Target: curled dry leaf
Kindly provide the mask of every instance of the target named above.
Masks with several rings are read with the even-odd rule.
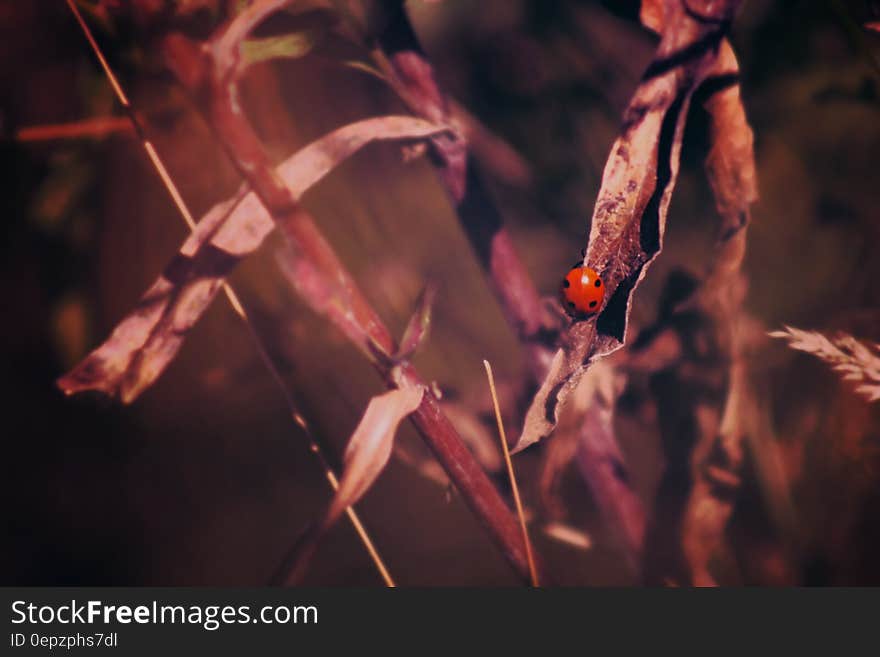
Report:
[[[370,402],[363,417],[351,437],[344,454],[343,470],[338,489],[322,523],[324,530],[332,525],[347,507],[354,505],[367,491],[387,464],[391,453],[395,435],[400,422],[419,407],[424,394],[424,387],[414,387],[393,390],[373,398]]]
[[[560,339],[561,346],[552,360],[550,371],[528,410],[523,429],[513,451],[519,451],[549,435],[557,425],[560,408],[591,362],[608,355],[623,345],[634,290],[661,249],[667,212],[678,171],[682,134],[692,95],[713,69],[729,23],[739,2],[684,2],[669,0],[664,7],[663,34],[656,54],[644,75],[624,115],[621,133],[612,147],[593,214],[589,242],[583,262],[601,274],[606,286],[605,302],[596,318],[573,323]]]
[[[697,93],[710,118],[710,150],[705,163],[721,222],[714,258],[700,290],[678,312],[690,310],[704,318],[718,352],[714,365],[710,359],[702,366],[710,376],[713,369],[724,376],[727,390],[722,407],[715,403],[694,406],[695,427],[700,427],[690,459],[693,484],[682,512],[680,541],[689,581],[697,585],[712,585],[716,582],[709,565],[726,551],[728,522],[732,513],[746,465],[746,451],[751,452],[750,465],[755,469],[769,512],[783,542],[793,545],[794,514],[787,479],[779,464],[776,441],[763,397],[754,391],[757,384],[750,356],[764,341],[761,326],[742,307],[747,282],[741,270],[750,218],[750,206],[758,197],[753,140],[740,93],[738,63],[728,40],[723,40],[715,67]]]
[[[859,383],[855,390],[870,402],[880,400],[880,344],[863,342],[844,332],[830,338],[819,332],[802,330],[787,326],[784,330],[771,332],[769,336],[787,340],[789,347],[812,354],[828,364],[846,380]]]
[[[387,464],[393,449],[395,436],[400,422],[417,409],[425,393],[424,386],[395,389],[372,398],[361,420],[350,438],[344,454],[343,471],[333,498],[326,512],[320,520],[311,526],[294,546],[273,577],[273,583],[284,584],[296,584],[304,574],[320,540],[346,510],[358,502],[375,481]]]
[[[705,365],[725,373],[727,389],[723,408],[696,406],[694,410],[700,432],[691,455],[692,486],[682,515],[681,528],[681,546],[690,582],[699,586],[716,584],[709,565],[724,549],[727,543],[725,533],[740,486],[748,440],[754,448],[752,462],[759,468],[773,461],[775,446],[774,440],[755,441],[771,435],[750,379],[748,352],[758,344],[756,322],[741,308],[747,281],[740,270],[745,253],[751,206],[758,196],[752,133],[740,95],[738,63],[730,44],[723,40],[715,67],[698,92],[701,101],[709,114],[711,146],[705,165],[721,222],[714,258],[702,286],[694,296],[692,307],[706,319],[719,353],[718,363]],[[770,493],[770,501],[786,499],[786,485],[779,476],[766,477],[765,491]],[[721,423],[706,421],[717,414]]]
[[[274,222],[257,197],[243,186],[234,197],[215,206],[202,218],[177,255],[142,298],[135,310],[119,324],[108,339],[72,370],[58,380],[59,387],[67,394],[88,390],[98,390],[117,397],[125,403],[131,402],[160,375],[175,356],[188,332],[203,313],[220,288],[223,280],[242,259],[256,250],[274,227]],[[376,140],[422,139],[442,132],[444,128],[424,120],[403,116],[383,116],[364,120],[344,126],[313,142],[283,162],[276,171],[297,199],[344,160],[369,143]]]

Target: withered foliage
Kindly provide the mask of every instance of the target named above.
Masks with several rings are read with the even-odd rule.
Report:
[[[184,247],[183,258],[189,257],[203,244],[214,269],[194,274],[190,268],[158,282],[158,304],[148,295],[150,307],[145,316],[137,313],[106,344],[59,383],[68,392],[90,388],[118,392],[128,400],[154,380],[180,347],[180,334],[188,329],[216,294],[223,280],[241,256],[253,252],[273,227],[279,228],[284,240],[285,267],[297,291],[312,309],[335,324],[373,362],[389,389],[424,389],[423,381],[407,359],[425,334],[430,298],[416,314],[400,348],[299,200],[307,185],[292,184],[275,169],[243,109],[239,86],[244,72],[242,43],[265,19],[288,3],[276,0],[255,1],[219,27],[208,40],[200,44],[177,32],[164,37],[162,45],[168,65],[199,107],[231,161],[253,193],[248,196],[244,186],[237,197],[213,209],[203,233],[198,231]],[[528,573],[525,545],[515,517],[443,413],[433,393],[424,394],[411,418],[463,496],[512,564],[526,578]],[[304,170],[295,172],[315,181],[349,154],[376,136],[348,132],[340,139],[312,150],[301,164]],[[404,119],[409,137],[439,135],[450,131],[442,116],[432,115],[433,123]],[[230,242],[213,243],[239,203],[246,204]],[[445,170],[455,172],[460,146],[442,140],[434,146],[446,155]],[[183,306],[165,300],[180,283],[189,284]],[[217,246],[222,255],[232,253],[218,268],[215,262]],[[446,177],[456,198],[459,183]],[[158,330],[159,340],[149,341]],[[127,376],[133,363],[134,377]],[[139,363],[146,356],[147,368]],[[179,313],[185,321],[176,321]]]
[[[175,356],[190,330],[203,314],[220,289],[224,279],[242,259],[257,250],[274,227],[270,216],[254,194],[244,185],[233,198],[217,204],[200,219],[193,234],[187,238],[176,257],[168,264],[160,277],[143,296],[135,310],[121,322],[106,341],[70,372],[58,380],[58,385],[68,394],[89,390],[100,390],[127,403],[132,401],[158,378]],[[307,146],[283,162],[276,171],[297,199],[344,160],[371,141],[425,138],[443,130],[432,123],[405,116],[391,116],[365,120],[342,127]],[[328,290],[322,290],[330,304],[333,300]]]
[[[623,345],[632,291],[658,252],[675,173],[683,123],[691,97],[703,104],[710,118],[710,149],[705,165],[722,220],[715,254],[705,280],[663,306],[668,316],[646,331],[622,360],[627,370],[672,373],[677,370],[701,388],[718,391],[716,396],[690,395],[676,385],[677,399],[664,395],[656,399],[661,410],[680,406],[678,422],[660,424],[670,443],[693,446],[670,456],[665,480],[678,483],[683,476],[693,482],[690,491],[673,502],[673,509],[666,508],[662,485],[646,546],[646,516],[628,484],[623,457],[616,446],[612,417],[616,396],[594,394],[578,417],[584,417],[576,459],[596,498],[624,540],[632,566],[641,569],[643,549],[650,553],[642,575],[649,581],[713,584],[709,565],[720,546],[733,507],[749,436],[768,438],[760,423],[765,422],[749,379],[747,352],[754,350],[760,329],[741,309],[746,284],[739,270],[744,256],[750,205],[757,197],[753,139],[739,94],[737,61],[722,33],[714,32],[711,57],[679,93],[684,116],[669,115],[672,105],[663,106],[667,133],[644,126],[645,114],[632,108],[652,108],[651,103],[631,101],[623,129],[608,161],[584,262],[602,272],[613,293],[593,325],[575,326],[568,335],[581,335],[557,353],[551,374],[531,407],[518,448],[523,449],[555,427],[559,406],[571,388],[602,391],[595,385],[577,385],[586,366]],[[662,35],[675,15],[666,3],[644,2],[641,21]],[[624,175],[635,151],[639,170],[656,172],[656,178],[640,184]],[[585,380],[605,381],[609,391],[620,376],[615,369],[591,365],[597,371]],[[680,554],[679,559],[655,565],[658,554]],[[695,362],[690,356],[703,340],[705,346]],[[648,139],[646,143],[631,145],[627,137]],[[672,542],[666,550],[655,537]],[[675,158],[669,165],[655,158]],[[648,72],[659,69],[656,58]],[[645,74],[642,85],[651,81],[651,75]],[[675,328],[692,326],[686,333]]]
[[[704,281],[678,301],[670,317],[653,328],[638,345],[639,360],[646,363],[645,354],[654,348],[667,378],[663,385],[682,395],[676,419],[660,424],[667,444],[691,445],[691,449],[671,456],[665,480],[672,482],[685,468],[692,485],[686,499],[665,499],[661,489],[654,515],[652,537],[646,549],[655,555],[667,553],[655,541],[667,532],[673,544],[671,554],[676,555],[679,540],[683,559],[646,565],[644,576],[650,580],[703,585],[715,584],[709,565],[724,542],[724,534],[736,499],[749,438],[766,440],[769,436],[752,380],[749,363],[760,341],[760,328],[741,308],[747,284],[740,270],[745,252],[751,205],[758,197],[752,134],[739,93],[739,70],[733,50],[726,39],[719,44],[718,56],[696,95],[709,115],[710,147],[705,166],[722,222],[713,259]],[[663,26],[656,12],[650,10],[651,3],[644,3],[642,17],[648,27]],[[672,400],[658,384],[658,408],[671,408]],[[681,529],[671,532],[664,522]],[[693,394],[702,387],[704,394]],[[688,385],[694,392],[684,393]]]
[[[666,2],[664,6],[660,44],[624,114],[622,129],[608,159],[590,227],[590,234],[583,262],[597,271],[605,282],[606,298],[596,317],[587,321],[574,322],[560,338],[560,347],[553,358],[549,372],[527,413],[522,433],[513,451],[519,451],[549,435],[557,425],[560,408],[591,362],[608,355],[623,346],[633,293],[662,246],[667,211],[678,172],[681,141],[690,101],[697,88],[711,73],[716,64],[725,34],[739,2],[695,3]]]
[[[344,454],[343,471],[330,504],[324,515],[302,537],[275,576],[276,582],[292,584],[298,582],[304,573],[309,561],[324,534],[336,523],[348,507],[354,506],[369,489],[385,467],[391,455],[397,430],[400,423],[420,405],[424,392],[424,388],[404,388],[390,391],[375,397],[370,401],[364,414],[348,442]]]
[[[277,583],[299,583],[320,540],[345,511],[365,495],[394,454],[428,479],[456,489],[523,581],[528,574],[525,544],[499,474],[503,462],[492,434],[488,400],[476,395],[441,399],[438,385],[425,379],[410,361],[427,342],[438,287],[427,283],[399,340],[391,331],[301,200],[304,193],[372,141],[399,141],[407,158],[426,154],[525,359],[525,373],[517,380],[501,381],[503,415],[523,427],[511,450],[517,453],[553,435],[538,448],[542,459],[536,482],[542,505],[526,504],[526,517],[549,537],[582,551],[592,549],[594,539],[569,515],[560,491],[566,471],[577,470],[633,579],[652,584],[703,585],[741,581],[730,524],[741,496],[756,487],[773,532],[765,551],[778,561],[776,580],[790,582],[801,555],[790,482],[762,378],[768,331],[744,307],[749,282],[742,270],[753,203],[759,198],[753,138],[740,90],[739,66],[728,36],[739,0],[645,0],[641,6],[641,23],[660,37],[657,49],[632,94],[606,162],[581,262],[600,272],[607,292],[598,314],[585,320],[567,318],[555,300],[542,298],[515,245],[485,178],[526,190],[534,183],[535,169],[444,90],[401,1],[354,3],[308,3],[321,19],[289,35],[254,36],[260,26],[281,11],[298,11],[282,0],[259,0],[227,10],[211,34],[156,30],[167,63],[243,181],[235,196],[213,205],[137,305],[104,342],[57,383],[66,394],[97,389],[128,404],[159,379],[235,267],[277,230],[280,244],[274,255],[284,280],[310,310],[341,333],[374,368],[389,391],[373,397],[349,441],[334,498],[289,552],[274,576]],[[366,58],[335,63],[368,73],[385,84],[413,116],[380,116],[345,124],[295,152],[276,167],[245,109],[240,86],[260,62],[309,56],[332,31]],[[706,171],[720,221],[715,245],[703,276],[671,274],[656,319],[631,336],[633,295],[662,249],[671,199],[678,177],[685,126],[696,110],[708,119]],[[869,401],[880,399],[880,356],[876,345],[787,327],[770,334],[829,363]],[[664,452],[659,484],[651,499],[644,498],[615,428],[627,394],[647,382],[642,408],[650,406]],[[409,417],[437,461],[394,440],[400,422]],[[146,10],[137,20],[150,26],[156,18]]]

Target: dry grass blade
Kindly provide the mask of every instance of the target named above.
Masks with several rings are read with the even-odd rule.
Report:
[[[486,360],[483,361],[490,387],[498,430],[508,474],[521,527],[523,539],[526,549],[532,587],[539,587],[539,582],[534,557],[528,532],[518,486],[509,451],[496,391],[494,377],[490,363]]]
[[[346,510],[356,504],[369,489],[388,463],[399,424],[420,406],[425,391],[421,386],[391,390],[372,399],[358,425],[350,438],[344,454],[343,470],[333,499],[322,519],[312,527],[297,544],[280,569],[276,578],[279,583],[292,584],[298,582],[304,574],[320,540]]]
[[[663,34],[656,55],[646,71],[625,113],[621,133],[612,147],[595,207],[584,262],[601,274],[606,286],[606,300],[594,320],[574,322],[561,338],[561,347],[553,358],[549,373],[528,411],[522,433],[513,451],[519,451],[549,435],[556,426],[560,408],[590,363],[615,351],[623,345],[634,290],[661,249],[668,207],[677,177],[682,136],[691,96],[712,70],[728,25],[738,5],[738,1],[693,3],[670,0],[665,4]]]
[[[190,329],[208,307],[227,276],[242,258],[256,251],[275,226],[270,215],[254,194],[243,187],[236,196],[215,206],[204,216],[160,277],[145,294],[135,310],[119,324],[108,339],[70,372],[58,380],[58,385],[68,394],[89,390],[100,390],[129,403],[155,381],[173,359]],[[295,196],[299,197],[347,158],[372,141],[419,139],[435,134],[442,129],[424,120],[403,116],[386,116],[362,120],[342,127],[308,145],[284,161],[276,171]]]
[[[858,382],[855,390],[870,402],[880,400],[880,345],[860,341],[848,334],[840,333],[830,338],[819,332],[801,330],[787,325],[784,330],[769,333],[770,337],[786,339],[790,348],[809,353],[827,363],[847,381]]]

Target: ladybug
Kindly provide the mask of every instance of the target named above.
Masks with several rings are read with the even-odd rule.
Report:
[[[583,318],[595,314],[601,308],[605,292],[604,283],[596,271],[589,267],[578,264],[569,271],[561,283],[561,299],[566,312],[574,318]]]

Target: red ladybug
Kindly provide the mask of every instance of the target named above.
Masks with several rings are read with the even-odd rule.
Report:
[[[562,281],[561,288],[561,299],[566,312],[573,317],[582,318],[594,314],[600,310],[604,298],[605,286],[596,271],[589,267],[578,265],[571,269]]]

